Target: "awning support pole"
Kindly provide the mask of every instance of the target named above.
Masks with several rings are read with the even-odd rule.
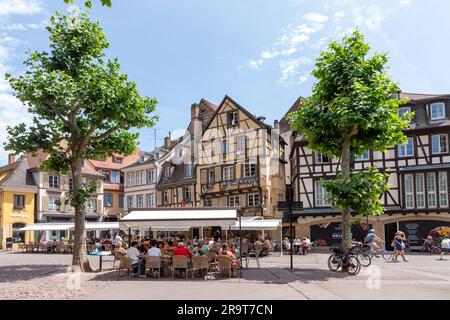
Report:
[[[128,245],[130,249],[131,247],[131,228],[128,228],[128,237],[129,235],[128,240]]]

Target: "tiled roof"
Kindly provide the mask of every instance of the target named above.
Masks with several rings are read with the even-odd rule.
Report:
[[[117,154],[113,154],[113,156],[109,157],[104,161],[94,160],[87,160],[97,169],[106,169],[119,170],[130,165],[139,160],[140,156],[140,151],[138,148],[133,154],[128,156],[124,156]],[[112,158],[118,158],[122,159],[122,163],[115,163]]]
[[[284,133],[292,130],[289,123],[286,118],[287,115],[292,112],[298,109],[299,109],[300,105],[299,105],[302,100],[303,102],[304,98],[303,97],[299,97],[289,109],[284,116],[280,119],[279,123],[280,129],[280,133]]]
[[[193,172],[192,176],[186,177],[184,171],[184,164],[179,164],[172,166],[174,167],[173,171],[171,175],[168,179],[161,178],[159,182],[156,187],[157,187],[157,189],[169,187],[174,186],[178,186],[195,183],[196,181],[195,168],[193,168]]]
[[[28,171],[29,167],[26,158],[22,158],[17,161],[11,164],[1,167],[0,168],[0,173],[9,172],[0,182],[0,186],[5,187],[23,189],[28,189],[33,192],[37,192],[37,188],[32,173]]]
[[[400,93],[400,97],[401,99],[405,98],[409,98],[411,100],[422,100],[427,99],[442,98],[440,97],[446,98],[450,98],[450,94],[430,94],[416,93],[412,93],[402,92]]]

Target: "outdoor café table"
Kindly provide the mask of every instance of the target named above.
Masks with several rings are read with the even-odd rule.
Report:
[[[112,256],[112,252],[110,251],[99,251],[97,252],[90,252],[89,255],[95,256],[99,256],[99,269],[96,271],[102,271],[102,260],[103,256]]]

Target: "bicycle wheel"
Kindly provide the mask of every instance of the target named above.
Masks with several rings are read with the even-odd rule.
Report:
[[[386,260],[390,260],[392,256],[392,252],[383,251],[382,254],[383,259]]]
[[[330,271],[336,272],[340,267],[342,263],[342,260],[337,256],[333,254],[328,258],[328,267]]]
[[[362,251],[358,253],[357,257],[362,267],[367,267],[371,265],[371,256],[367,253],[363,251]]]
[[[347,259],[346,268],[346,272],[351,275],[355,275],[358,274],[361,268],[361,264],[359,260],[354,256],[348,256]]]

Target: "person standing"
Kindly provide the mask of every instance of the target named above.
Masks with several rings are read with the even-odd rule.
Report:
[[[450,251],[450,242],[449,235],[445,235],[443,240],[441,242],[441,253],[440,260],[443,260],[443,255],[449,253]]]

